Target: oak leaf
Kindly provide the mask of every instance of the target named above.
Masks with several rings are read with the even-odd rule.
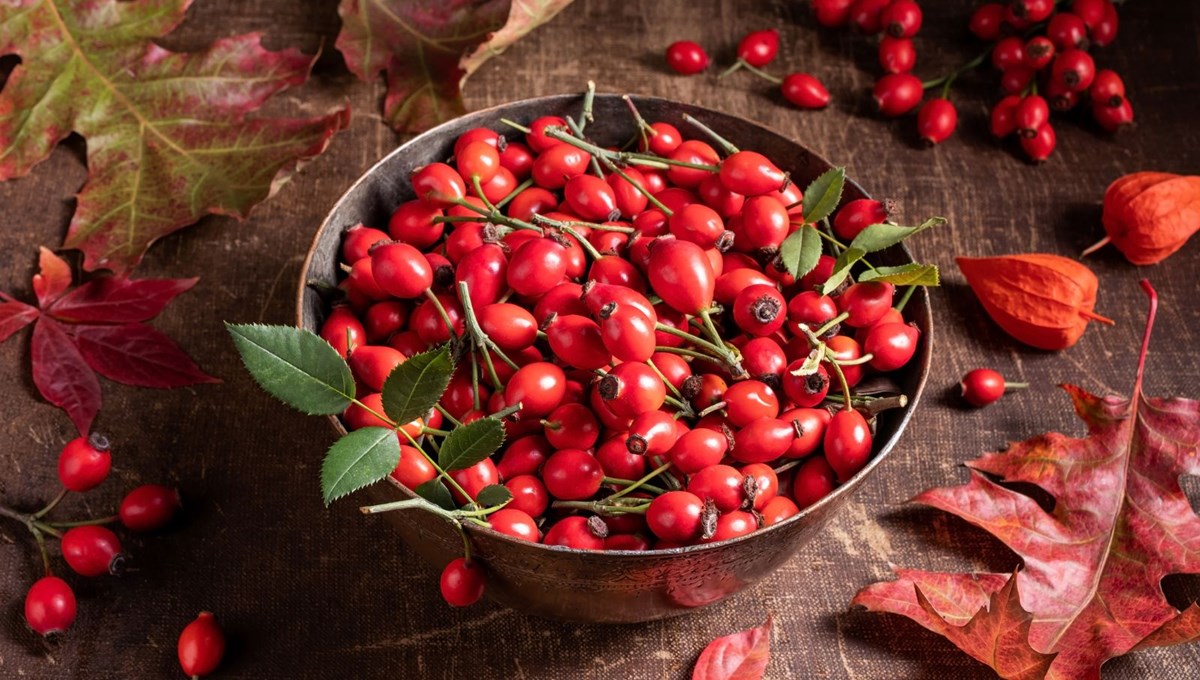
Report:
[[[461,90],[467,78],[489,58],[499,53],[570,4],[568,0],[342,0],[338,10],[344,24],[336,42],[350,70],[363,81],[372,82],[381,75],[385,76],[387,91],[384,100],[384,120],[399,132],[418,132],[465,113]]]
[[[0,0],[0,56],[12,54],[22,57],[0,92],[0,181],[22,176],[47,157],[58,142],[75,131],[87,139],[88,178],[80,192],[64,246],[83,250],[87,269],[107,268],[122,274],[137,264],[151,243],[212,213],[245,217],[253,206],[273,194],[303,162],[323,152],[335,132],[349,124],[349,109],[310,119],[246,118],[277,91],[304,83],[315,58],[291,49],[275,52],[264,50],[256,33],[221,39],[200,53],[173,53],[151,42],[177,28],[192,0]]]
[[[1074,386],[1063,386],[1088,429],[1087,437],[1075,438],[1057,433],[1041,435],[970,462],[970,481],[959,487],[929,489],[914,500],[954,514],[994,535],[1022,558],[1025,566],[1013,577],[1003,574],[955,574],[897,570],[898,580],[865,587],[852,601],[873,610],[901,614],[940,634],[1006,678],[1044,677],[1059,680],[1099,677],[1104,661],[1143,647],[1185,643],[1200,638],[1200,608],[1195,603],[1182,613],[1166,601],[1160,583],[1167,574],[1200,574],[1200,520],[1180,486],[1181,475],[1200,475],[1200,400],[1148,398],[1142,392],[1143,371],[1156,301],[1152,289],[1143,281],[1153,300],[1132,398],[1098,397]],[[1013,483],[1034,484],[1054,498],[1054,507],[1047,512],[1032,498],[1009,487]],[[1019,601],[997,607],[995,597],[1013,581],[1010,598],[1019,591]],[[1044,673],[1035,668],[1053,654]]]

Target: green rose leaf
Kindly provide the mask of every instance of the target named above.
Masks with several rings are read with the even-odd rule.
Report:
[[[788,270],[794,277],[799,278],[809,273],[817,266],[822,250],[821,238],[815,227],[806,225],[787,237],[780,247],[779,254]]]
[[[444,470],[449,471],[467,468],[479,462],[498,449],[503,442],[505,434],[503,424],[495,418],[485,417],[452,430],[443,440],[438,463]]]
[[[853,264],[861,260],[866,254],[865,250],[852,246],[840,253],[836,261],[831,276],[821,287],[821,295],[828,295],[833,291],[849,276]]]
[[[911,263],[905,265],[890,267],[878,267],[877,269],[864,272],[858,277],[859,281],[864,282],[873,281],[891,283],[897,286],[936,286],[940,285],[939,271],[936,265],[928,264]]]
[[[341,413],[348,407],[355,392],[354,381],[349,367],[333,347],[320,337],[306,330],[289,326],[272,326],[257,324],[225,324],[233,339],[245,366],[262,389],[291,407],[311,415],[328,415]]]
[[[476,500],[477,504],[486,508],[501,506],[512,500],[513,496],[509,489],[502,485],[496,484],[485,486],[478,494]]]
[[[449,345],[445,344],[436,348],[414,355],[398,366],[388,377],[383,386],[382,399],[385,412],[396,424],[404,424],[426,415],[440,399],[451,379],[454,367]]]
[[[840,203],[845,183],[845,169],[841,167],[836,167],[822,174],[805,188],[802,203],[804,219],[808,224],[814,224],[831,215]]]
[[[385,478],[396,468],[400,458],[399,442],[393,429],[379,427],[366,427],[352,432],[340,438],[329,450],[322,465],[321,482],[325,505],[329,505],[332,501]]]
[[[452,495],[440,477],[420,484],[414,491],[417,495],[433,504],[446,510],[455,510],[456,508]]]
[[[887,224],[874,224],[867,227],[855,237],[849,247],[860,249],[867,253],[880,251],[897,244],[911,236],[931,228],[946,224],[947,220],[940,217],[934,217],[915,227],[911,227]]]

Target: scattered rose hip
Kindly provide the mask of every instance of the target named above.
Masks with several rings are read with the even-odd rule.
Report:
[[[215,671],[224,656],[226,642],[223,630],[212,613],[204,611],[184,628],[180,635],[177,645],[177,654],[180,665],[185,674],[192,678],[207,676]]]
[[[1012,383],[1006,382],[1003,376],[998,372],[991,369],[979,368],[968,372],[960,383],[961,395],[963,399],[973,406],[980,407],[986,406],[1000,399],[1008,389],[1019,389],[1027,387],[1027,383]]]
[[[745,69],[766,80],[780,86],[780,91],[785,100],[800,109],[823,109],[829,104],[830,96],[824,85],[815,77],[807,73],[799,72],[790,73],[781,78],[762,70],[774,60],[778,53],[779,35],[776,28],[749,32],[739,42],[737,49],[737,60],[717,77],[723,78],[738,70]],[[678,73],[688,75],[699,73],[707,68],[710,59],[701,46],[691,41],[680,41],[668,46],[666,57],[669,66]]]
[[[949,139],[957,127],[958,113],[948,97],[956,78],[988,62],[1000,73],[1000,85],[1005,96],[991,108],[991,131],[999,139],[1017,134],[1021,148],[1032,161],[1045,161],[1053,152],[1058,141],[1051,120],[1051,112],[1066,112],[1087,101],[1094,120],[1103,129],[1112,134],[1134,121],[1134,112],[1119,74],[1109,69],[1097,69],[1089,48],[1106,46],[1116,38],[1118,14],[1112,0],[1076,0],[1056,3],[1049,0],[1017,0],[985,3],[976,8],[967,24],[972,35],[990,44],[983,54],[949,73],[925,83],[912,74],[918,57],[913,41],[924,21],[920,5],[912,0],[814,0],[811,4],[818,23],[827,27],[851,27],[866,35],[882,35],[877,51],[883,72],[872,93],[882,116],[899,117],[919,109],[917,126],[920,137],[932,145]],[[923,103],[924,91],[941,87],[940,95]]]
[[[120,522],[129,530],[141,532],[157,530],[166,524],[179,506],[178,493],[165,487],[150,485],[136,488],[127,494],[117,515],[76,521],[50,520],[49,515],[70,492],[84,493],[100,485],[107,477],[111,469],[110,441],[99,433],[70,440],[61,450],[58,461],[58,476],[63,488],[57,496],[37,512],[25,513],[0,505],[0,516],[23,524],[34,537],[40,550],[45,575],[30,587],[25,600],[25,619],[30,628],[42,636],[65,632],[74,622],[77,610],[73,590],[67,582],[53,574],[50,556],[45,540],[47,536],[60,539],[62,556],[68,567],[78,575],[89,578],[122,573],[127,559],[118,536],[105,526]]]
[[[528,123],[504,122],[525,135],[509,141],[488,129],[467,130],[456,143],[456,157],[415,170],[416,198],[396,206],[387,230],[356,226],[343,239],[342,300],[330,312],[318,336],[292,327],[230,326],[247,367],[265,390],[306,413],[342,413],[348,433],[331,448],[321,471],[326,503],[389,475],[419,497],[362,508],[367,514],[417,506],[456,523],[470,522],[522,540],[578,550],[654,550],[727,540],[785,520],[819,501],[870,463],[876,415],[908,404],[904,394],[853,392],[865,376],[904,369],[918,353],[921,332],[902,313],[915,290],[938,282],[936,267],[916,263],[876,269],[865,258],[944,221],[937,217],[915,228],[883,223],[889,207],[870,198],[851,202],[839,213],[845,179],[842,168],[831,169],[802,190],[764,154],[739,148],[691,116],[682,117],[703,139],[687,139],[672,123],[644,121],[632,99],[625,98],[636,126],[626,151],[612,151],[588,141],[591,89],[579,119],[546,115]],[[469,537],[463,532],[464,556],[445,567],[441,592],[452,606],[470,605],[483,595],[485,566],[472,560]],[[522,146],[533,157],[519,166],[499,160],[513,187],[489,197],[477,140],[497,151]],[[328,401],[289,377],[296,368],[311,375],[340,375],[355,384]],[[374,318],[388,319],[382,328],[369,329]]]

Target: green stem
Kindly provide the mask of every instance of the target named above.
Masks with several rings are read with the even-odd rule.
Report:
[[[1029,387],[1029,383],[1021,382],[1005,382],[1004,386],[1006,390],[1013,389],[1024,389]]]
[[[119,514],[105,517],[74,521],[64,522],[49,522],[41,523],[48,527],[63,529],[86,526],[94,526],[112,524],[120,520]]]
[[[596,86],[593,80],[588,80],[586,86],[579,124],[581,134],[588,123],[594,122],[593,109],[594,99],[596,91]]]
[[[927,81],[922,83],[923,88],[927,90],[940,85],[946,84],[948,89],[948,85],[960,75],[982,65],[992,52],[992,46],[989,46],[986,50],[976,57],[955,70],[940,77],[933,80]]]
[[[42,560],[44,569],[44,574],[48,576],[52,575],[52,571],[48,552],[42,532],[36,527],[30,526],[29,528],[33,535],[38,546]]]
[[[583,126],[578,123],[568,115],[563,117],[567,123],[568,127],[577,138],[584,138]],[[592,172],[599,178],[604,179],[605,177],[599,161],[596,156],[591,156],[589,162]]]
[[[651,503],[646,503],[634,506],[614,505],[606,505],[601,501],[553,501],[550,507],[562,509],[584,510],[600,515],[640,514],[644,514]]]
[[[629,486],[604,499],[606,501],[611,501],[622,497],[636,490],[647,482],[651,480],[655,477],[667,471],[673,463],[668,462],[660,466]]]
[[[649,137],[657,135],[657,131],[643,118],[629,94],[626,94],[621,97],[626,104],[634,118],[637,129],[637,133],[642,142],[642,148],[649,147]]]
[[[487,209],[492,213],[497,212],[497,209],[485,195],[482,189],[480,180],[478,174],[473,174],[471,178],[471,182],[477,196],[484,204]]]
[[[717,79],[720,80],[735,72],[745,66],[746,62],[740,58],[730,66],[717,75]]]
[[[685,121],[698,129],[720,146],[727,156],[737,153],[740,149],[703,123],[689,114],[685,113],[682,116]]]
[[[843,409],[852,408],[852,399],[849,386],[847,380],[841,367],[837,362],[833,352],[826,347],[825,354],[837,377],[845,400],[843,405]]]
[[[832,362],[839,366],[855,366],[868,363],[875,358],[873,354],[869,353],[855,359],[849,360],[843,360],[833,359]]]
[[[399,425],[392,421],[390,417],[385,414],[376,411],[356,398],[352,398],[351,402],[387,424],[387,426],[393,429],[399,429]]]
[[[539,214],[535,214],[532,219],[537,223],[546,225],[558,230],[569,235],[579,242],[581,246],[588,254],[592,259],[597,260],[604,257],[590,242],[571,227],[569,223],[552,219]]]
[[[677,398],[670,395],[664,396],[664,403],[674,407],[683,413],[684,417],[691,417],[691,409],[686,402],[682,401],[681,398]]]
[[[700,419],[722,409],[728,404],[724,401],[718,401],[701,410],[697,415]]]
[[[905,291],[899,302],[895,305],[894,309],[901,313],[919,286],[908,286]]]
[[[578,139],[565,133],[561,128],[549,127],[545,130],[546,136],[559,140],[586,151],[592,154],[604,157],[615,162],[633,165],[642,165],[662,169],[671,166],[690,168],[716,173],[721,169],[717,166],[685,162],[641,153],[612,151],[583,140]]]
[[[678,389],[671,383],[654,363],[652,359],[647,359],[646,363],[656,374],[676,399],[682,399],[682,396]]]
[[[673,216],[673,212],[657,198],[653,195],[640,183],[632,179],[611,160],[605,158],[604,161],[607,167],[625,180],[647,199],[647,201],[662,212],[667,217]],[[636,230],[630,229],[630,233]]]
[[[457,332],[445,308],[430,287],[426,288],[423,293],[427,299],[436,309],[439,315],[448,329],[450,337],[457,337]]]
[[[634,485],[635,481],[605,476],[603,479],[603,483],[613,485],[626,487]],[[642,489],[658,495],[666,493],[666,490],[656,486],[644,483],[641,486]]]
[[[709,360],[713,359],[713,356],[685,348],[680,347],[658,346],[655,351],[702,359]]]
[[[452,415],[440,404],[435,404],[434,408],[447,420],[457,427],[461,427],[464,424]]]
[[[471,368],[472,389],[473,409],[477,411],[481,409],[481,402],[479,386],[479,374],[477,358],[474,352],[469,352]]]
[[[523,133],[528,134],[532,133],[532,129],[528,127],[506,118],[501,118],[500,122],[513,128],[518,130]]]
[[[849,312],[842,312],[816,330],[812,332],[813,336],[819,338],[830,330],[835,326],[839,324],[849,316]]]
[[[69,489],[64,488],[58,495],[45,506],[43,508],[32,515],[33,520],[39,519],[53,510],[67,495],[69,493]]]
[[[520,193],[534,184],[534,180],[530,178],[521,183],[495,205],[495,209],[501,209]]]
[[[682,338],[695,345],[709,350],[714,353],[714,356],[705,356],[704,358],[712,359],[715,358],[720,359],[723,355],[723,349],[704,339],[692,334],[661,322],[657,322],[655,328],[660,331]]]
[[[523,407],[523,402],[518,401],[516,404],[510,405],[494,413],[488,415],[488,417],[496,419],[502,419],[510,415],[512,415],[520,411]]]
[[[443,479],[462,495],[466,499],[470,501],[471,497],[460,484],[449,475],[421,446],[407,431],[402,428],[398,430],[410,443],[415,448],[420,452],[437,472],[439,477]]]
[[[782,79],[764,71],[747,63],[743,62],[743,67],[752,73],[764,79],[777,85],[782,84]]]
[[[422,426],[421,433],[430,435],[446,437],[451,433],[445,430],[434,428],[426,427]]]

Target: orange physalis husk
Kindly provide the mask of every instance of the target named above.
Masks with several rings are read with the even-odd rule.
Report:
[[[986,258],[956,258],[957,264],[986,311],[999,326],[1017,340],[1039,349],[1058,350],[1072,346],[1083,333],[1089,321],[1095,320],[1112,325],[1114,321],[1093,313],[1098,286],[1098,279],[1087,267],[1071,259],[1049,254],[1023,254]]]
[[[1200,176],[1183,176],[1169,173],[1139,172],[1123,176],[1112,183],[1107,190],[1103,202],[1103,224],[1108,236],[1083,252],[1084,256],[1110,243],[1117,247],[1130,262],[1137,265],[1147,265],[1159,262],[1181,248],[1200,227]]]

